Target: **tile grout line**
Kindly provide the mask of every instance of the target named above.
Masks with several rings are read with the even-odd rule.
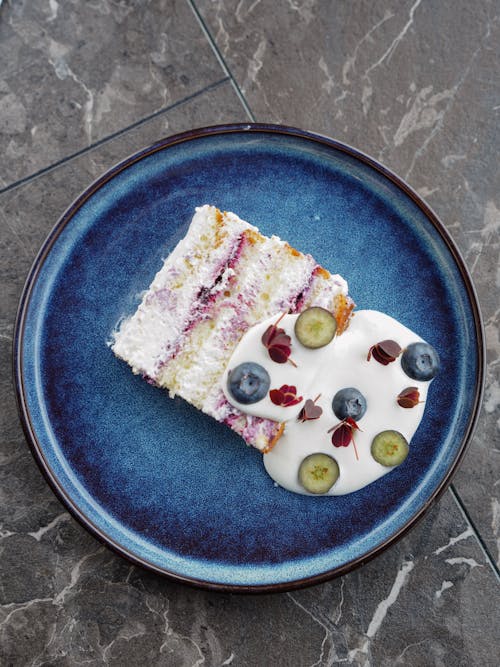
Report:
[[[204,93],[212,91],[230,80],[230,76],[225,77],[177,101],[166,107],[154,112],[115,132],[106,136],[87,146],[43,168],[8,185],[0,190],[0,195],[12,190],[31,181],[40,176],[45,174],[98,147],[138,127],[195,99]]]
[[[255,122],[257,121],[243,93],[230,70],[225,60],[200,13],[195,4],[195,0],[186,0],[192,11],[198,21],[199,25],[226,75],[230,80],[235,91],[250,121]]]
[[[500,572],[495,560],[489,549],[485,543],[480,533],[466,508],[453,484],[450,484],[448,489],[465,521],[471,528],[475,537],[484,556],[497,578],[500,578]]]

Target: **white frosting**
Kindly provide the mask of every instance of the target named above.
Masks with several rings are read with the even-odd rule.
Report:
[[[286,423],[283,435],[271,451],[264,455],[264,464],[269,475],[281,486],[297,493],[307,494],[298,481],[298,469],[303,459],[310,454],[322,452],[336,459],[340,470],[340,476],[327,495],[341,495],[358,490],[392,470],[376,462],[371,455],[370,448],[374,436],[385,430],[397,430],[410,442],[422,418],[429,383],[411,379],[402,370],[400,358],[384,367],[373,358],[367,362],[367,352],[373,344],[386,339],[395,340],[403,348],[422,339],[402,324],[385,314],[375,311],[356,311],[348,329],[325,347],[314,350],[303,347],[294,335],[295,315],[286,315],[279,324],[292,339],[291,356],[297,368],[290,363],[280,364],[273,362],[261,340],[262,335],[269,325],[275,323],[280,314],[256,325],[245,334],[232,355],[223,379],[223,388],[229,401],[243,412]],[[303,396],[303,401],[296,406],[282,407],[274,405],[268,396],[256,403],[247,406],[237,402],[226,389],[228,372],[244,361],[256,362],[266,368],[271,378],[271,389],[278,389],[284,384],[297,386],[297,395]],[[364,396],[367,403],[366,414],[357,422],[360,429],[354,435],[359,461],[352,443],[347,447],[333,447],[328,430],[340,422],[331,408],[332,400],[337,391],[349,387],[356,387]],[[321,393],[317,403],[324,411],[319,419],[299,423],[297,419],[306,399],[313,399]],[[402,408],[396,401],[398,394],[409,386],[418,387],[421,402],[413,408]],[[411,444],[409,456],[419,454],[412,451]]]
[[[252,226],[232,214],[227,214],[231,221],[231,225],[228,229],[228,238],[218,247],[211,246],[208,254],[206,250],[206,237],[214,223],[216,212],[215,207],[205,205],[197,208],[187,234],[177,245],[155,277],[137,310],[134,315],[121,323],[119,331],[115,333],[112,348],[115,354],[129,363],[135,373],[143,373],[154,378],[159,365],[169,348],[177,343],[182,335],[200,288],[204,286],[209,288],[213,286],[214,270],[226,257],[231,240],[236,241],[242,232]],[[185,279],[186,274],[190,275],[191,265],[196,266],[196,280]],[[216,287],[223,290],[226,286],[222,283]],[[225,279],[230,277],[229,272]]]

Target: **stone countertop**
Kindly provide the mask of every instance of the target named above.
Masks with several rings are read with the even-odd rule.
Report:
[[[473,2],[280,0],[185,0],[64,2],[60,0],[6,1],[0,6],[0,226],[2,288],[0,326],[0,349],[3,368],[10,369],[13,323],[25,276],[45,236],[63,211],[86,185],[117,161],[161,137],[197,126],[248,121],[281,123],[324,133],[366,151],[407,180],[438,214],[460,248],[477,290],[485,325],[488,362],[483,410],[468,452],[452,484],[411,532],[376,559],[343,577],[307,590],[272,595],[246,596],[212,593],[185,587],[136,568],[100,545],[66,512],[45,483],[24,441],[8,371],[1,376],[0,661],[2,665],[65,666],[82,665],[311,665],[412,665],[497,666],[500,651],[498,578],[500,506],[498,497],[499,355],[499,136],[500,91],[498,74],[500,34],[499,4],[491,0]]]

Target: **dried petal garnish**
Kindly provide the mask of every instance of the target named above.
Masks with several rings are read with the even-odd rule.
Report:
[[[332,433],[331,441],[334,447],[347,447],[352,442],[354,448],[356,459],[359,460],[359,458],[354,438],[354,430],[360,430],[355,420],[350,417],[348,417],[329,430],[328,433]]]
[[[372,356],[375,360],[383,365],[387,365],[395,360],[401,353],[402,349],[397,342],[390,340],[384,340],[373,345],[369,350],[367,358],[369,362]]]
[[[298,416],[298,420],[302,422],[319,419],[318,418],[322,415],[323,411],[321,407],[316,405],[315,404],[322,394],[319,394],[314,400],[308,399],[306,401]]]
[[[268,351],[271,359],[277,363],[286,363],[288,360],[292,365],[296,366],[295,362],[290,358],[291,350],[291,337],[287,334],[283,328],[278,327],[279,322],[286,314],[284,312],[276,322],[268,327],[262,336],[261,341]]]
[[[288,407],[299,404],[303,400],[303,396],[297,396],[297,388],[292,385],[283,385],[278,389],[274,389],[270,391],[270,398],[273,404],[283,407]]]
[[[417,387],[408,387],[400,392],[396,400],[399,405],[404,408],[412,408],[421,403],[419,391]]]

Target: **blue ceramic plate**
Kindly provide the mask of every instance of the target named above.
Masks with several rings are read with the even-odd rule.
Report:
[[[448,483],[463,452],[477,415],[483,374],[483,340],[479,312],[471,283],[457,250],[436,217],[410,188],[379,164],[355,150],[330,139],[290,128],[261,125],[236,125],[197,130],[167,139],[125,160],[90,186],[62,217],[44,245],[31,272],[20,305],[16,334],[15,372],[21,417],[35,457],[57,494],[87,529],[130,560],[183,581],[226,590],[281,590],[314,583],[344,572],[380,552],[411,526]],[[186,231],[196,205],[210,202],[259,226],[265,235],[277,234],[302,251],[311,253],[322,265],[347,277],[357,307],[379,309],[398,319],[436,346],[442,358],[442,371],[431,386],[425,418],[413,441],[412,454],[402,466],[361,491],[342,497],[304,497],[276,487],[265,472],[259,452],[247,447],[234,433],[186,404],[147,384],[114,357],[106,343],[121,316],[132,313],[163,260]]]

